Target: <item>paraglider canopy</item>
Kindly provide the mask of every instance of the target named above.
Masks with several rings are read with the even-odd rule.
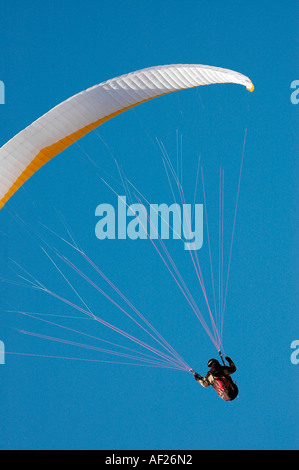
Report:
[[[219,83],[233,83],[243,85],[249,90],[253,91],[253,85],[250,79],[244,75],[234,71],[217,67],[202,65],[168,65],[151,67],[114,78],[92,87],[75,95],[53,108],[10,140],[0,148],[0,210],[9,199],[37,170],[51,159],[82,137],[108,120],[131,108],[156,97],[183,89]]]

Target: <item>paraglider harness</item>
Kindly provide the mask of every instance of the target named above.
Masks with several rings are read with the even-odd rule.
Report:
[[[217,392],[219,396],[219,397],[223,398],[225,393],[225,392],[232,398],[236,396],[237,389],[237,385],[236,384],[230,377],[228,378],[223,375],[216,376],[213,374],[214,379],[217,384]],[[224,367],[225,366],[226,366],[224,359],[220,350],[218,352],[222,361]]]
[[[227,393],[229,397],[231,397],[235,395],[236,386],[235,388],[232,379],[228,380],[225,376],[221,375],[222,376],[213,376],[214,378],[214,384],[216,381],[217,385],[217,389],[216,389],[219,396],[219,397],[223,398],[225,393]]]

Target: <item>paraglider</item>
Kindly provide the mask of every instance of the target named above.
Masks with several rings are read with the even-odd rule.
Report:
[[[238,393],[238,388],[236,384],[230,376],[234,373],[237,369],[234,363],[230,357],[226,356],[225,358],[229,365],[226,365],[222,357],[221,351],[219,353],[223,361],[223,365],[220,364],[218,360],[213,358],[208,361],[207,365],[210,369],[207,373],[205,377],[202,376],[191,369],[190,370],[193,374],[196,381],[200,383],[203,387],[207,387],[211,385],[213,389],[217,392],[218,396],[225,401],[232,401],[237,397]]]
[[[110,119],[140,104],[159,96],[184,89],[213,84],[235,83],[245,86],[249,91],[253,91],[253,84],[248,77],[232,70],[203,65],[187,65],[182,64],[150,67],[102,82],[75,95],[53,108],[19,133],[0,148],[0,209],[29,178],[50,160],[81,138]],[[72,238],[72,243],[67,243],[83,257],[146,325],[151,331],[146,331],[144,327],[68,259],[55,250],[56,255],[86,281],[152,337],[152,332],[157,336],[156,340],[167,352],[161,352],[107,321],[94,315],[83,301],[84,308],[53,292],[38,281],[25,279],[34,287],[54,297],[153,353],[159,356],[159,360],[150,358],[145,353],[133,352],[141,355],[136,357],[126,353],[118,353],[123,357],[146,363],[150,366],[168,367],[191,372],[196,380],[204,387],[212,386],[223,400],[228,401],[234,400],[238,394],[238,388],[229,376],[237,370],[231,358],[225,357],[229,365],[225,365],[220,351],[223,366],[214,358],[207,363],[210,369],[205,377],[195,373],[174,349],[151,325],[110,279],[96,266],[78,246]],[[223,313],[225,308],[227,285],[225,291],[221,290],[222,300],[219,307],[219,318],[215,320],[209,304],[196,251],[201,245],[201,237],[193,255],[190,242],[186,248],[189,252],[201,288],[206,302],[211,322],[211,328],[207,324],[190,291],[174,262],[160,236],[147,232],[147,223],[141,224],[139,215],[135,212],[134,217],[145,229],[144,238],[149,238],[171,275],[217,349],[222,348]],[[46,254],[52,263],[81,301],[80,296],[47,252]],[[175,178],[183,207],[185,200],[182,184]],[[60,342],[61,339],[43,335],[38,336]],[[102,348],[96,348],[102,352],[115,353]],[[190,218],[186,217],[186,223],[191,229]],[[156,239],[161,244],[160,251],[155,244]],[[51,324],[63,328],[64,326],[51,322]],[[66,345],[79,343],[65,341]],[[24,330],[24,334],[34,334]],[[142,202],[137,198],[140,208]],[[194,238],[190,231],[190,240]],[[38,320],[50,323],[46,320]],[[205,193],[203,184],[204,200]]]

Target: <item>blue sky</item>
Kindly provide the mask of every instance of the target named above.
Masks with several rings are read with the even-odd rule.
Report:
[[[5,282],[4,278],[19,282],[20,269],[11,260],[15,261],[51,289],[74,301],[74,294],[40,248],[43,244],[35,232],[84,267],[69,247],[42,227],[42,223],[67,238],[60,213],[84,250],[195,370],[205,374],[207,360],[218,353],[148,240],[99,240],[94,235],[96,205],[104,202],[116,205],[115,195],[100,178],[110,182],[117,192],[122,190],[112,154],[126,175],[152,203],[173,202],[156,138],[163,142],[175,166],[177,133],[182,136],[183,185],[187,201],[193,203],[199,155],[205,176],[213,257],[217,265],[218,232],[219,167],[224,169],[225,186],[224,255],[227,263],[245,128],[247,135],[228,290],[223,339],[225,352],[235,360],[238,369],[235,375],[240,391],[239,399],[225,404],[212,389],[202,389],[189,374],[176,370],[63,359],[6,354],[6,364],[0,367],[1,432],[0,445],[1,449],[293,449],[299,447],[296,437],[298,418],[298,368],[290,360],[292,341],[298,339],[297,244],[298,110],[290,101],[291,81],[298,79],[298,5],[292,1],[286,6],[281,2],[242,2],[164,1],[103,2],[99,1],[33,2],[12,1],[1,5],[1,58],[0,79],[5,83],[5,104],[0,107],[1,145],[52,107],[76,93],[104,80],[148,66],[175,63],[198,63],[230,68],[249,76],[256,87],[253,94],[235,85],[208,87],[175,93],[144,104],[110,121],[47,164],[13,197],[1,212],[1,325],[0,338],[9,352],[106,360],[105,354],[21,334],[19,329],[82,342],[76,335],[66,334],[55,326],[11,311],[23,311],[47,314],[47,318],[73,328],[127,344],[98,325],[93,325],[68,306],[36,290]],[[142,334],[125,322],[119,311],[71,272],[65,272],[94,311],[143,340]],[[202,308],[204,301],[188,255],[177,241],[170,240],[167,245]],[[206,282],[210,286],[207,239],[198,254]],[[203,203],[202,189],[198,185],[197,202]]]

